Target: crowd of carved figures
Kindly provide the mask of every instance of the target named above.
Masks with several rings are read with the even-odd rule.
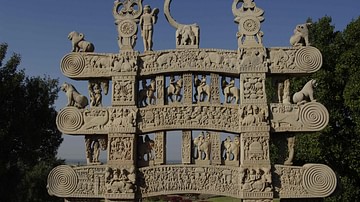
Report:
[[[239,186],[239,176],[237,176],[237,172],[234,170],[224,168],[192,167],[179,167],[164,166],[160,167],[139,169],[143,177],[141,186],[141,192],[145,194],[149,193],[165,191],[189,191],[191,190],[196,191],[200,191],[204,190],[218,192],[224,191],[226,190],[235,195],[237,194]]]

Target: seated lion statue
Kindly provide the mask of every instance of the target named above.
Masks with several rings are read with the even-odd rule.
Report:
[[[314,95],[314,86],[315,88],[317,84],[316,80],[312,79],[311,80],[307,82],[304,86],[301,91],[297,92],[293,95],[293,102],[296,104],[303,104],[304,102],[311,101],[316,101],[314,98],[313,93]]]
[[[80,94],[75,88],[74,86],[68,83],[64,82],[61,87],[61,90],[65,92],[67,96],[68,101],[67,106],[74,106],[81,109],[86,107],[88,104],[88,100],[85,96]]]

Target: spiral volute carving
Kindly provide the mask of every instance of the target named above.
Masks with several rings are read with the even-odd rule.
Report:
[[[329,114],[326,108],[321,104],[317,102],[310,102],[303,105],[300,110],[299,118],[305,128],[311,131],[318,131],[323,129],[327,126],[329,119]]]
[[[65,133],[69,133],[74,132],[81,128],[84,122],[82,113],[81,112],[78,108],[74,107],[66,107],[60,111],[56,118],[56,120],[57,126],[59,130]]]
[[[71,77],[77,76],[81,74],[82,73],[84,69],[86,64],[85,59],[83,55],[79,53],[71,53],[64,56],[61,61],[61,70],[63,74],[68,76]]]
[[[317,48],[309,46],[304,46],[306,47],[302,47],[296,52],[295,61],[296,66],[302,70],[307,72],[310,73],[315,72],[321,68],[322,64],[322,55],[320,51]]]
[[[335,174],[332,170],[332,169],[325,165],[319,164],[307,164],[303,166],[305,169],[303,175],[303,186],[307,192],[308,193],[316,197],[326,197],[330,195],[334,191],[336,187],[337,179]]]
[[[48,176],[48,186],[47,186],[49,194],[57,196],[64,197],[71,195],[76,189],[78,182],[78,177],[75,171],[70,166],[64,165],[60,165],[51,170]]]

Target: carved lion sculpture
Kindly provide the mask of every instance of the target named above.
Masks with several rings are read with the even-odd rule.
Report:
[[[317,85],[317,84],[316,80],[312,79],[311,80],[307,82],[304,86],[301,91],[297,92],[293,95],[293,102],[296,104],[301,104],[308,101],[316,101],[314,98],[313,93],[314,95],[314,90],[313,90]]]
[[[65,92],[67,96],[68,100],[67,106],[74,106],[81,109],[86,107],[88,104],[88,98],[82,95],[76,90],[74,86],[68,83],[64,82],[61,87],[61,90]]]
[[[308,36],[309,34],[308,26],[312,25],[310,24],[312,23],[305,23],[307,24],[303,24],[297,25],[294,31],[294,35],[290,37],[290,44],[293,46],[304,46],[302,45],[308,46],[310,45]]]
[[[91,42],[85,41],[84,37],[86,36],[82,33],[80,33],[73,31],[69,33],[68,38],[72,43],[72,52],[94,52],[95,49],[93,44]]]

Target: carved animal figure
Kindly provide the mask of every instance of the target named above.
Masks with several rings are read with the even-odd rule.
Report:
[[[175,95],[175,101],[179,102],[182,98],[181,91],[181,89],[183,85],[183,79],[180,77],[176,82],[172,83],[168,86],[166,90],[168,98],[172,101],[170,102],[174,102],[173,96]]]
[[[156,83],[154,79],[153,79],[150,81],[150,85],[145,86],[145,88],[141,89],[139,93],[139,102],[140,106],[147,106],[148,104],[153,105],[156,103],[156,98],[155,94],[156,90]]]
[[[156,61],[157,61],[158,66],[162,67],[166,65],[171,65],[172,61],[176,61],[176,57],[174,53],[167,53],[169,54],[164,54],[159,56]]]
[[[147,159],[148,160],[153,160],[155,155],[154,155],[153,151],[154,153],[153,149],[155,145],[155,142],[153,140],[152,141],[148,135],[145,135],[144,140],[141,136],[138,140],[139,140],[138,145],[138,151],[139,157],[138,155],[139,160],[145,160],[145,154]]]
[[[206,98],[206,102],[209,102],[210,100],[211,91],[210,86],[206,84],[206,77],[203,76],[201,80],[196,76],[195,77],[194,84],[196,91],[194,95],[195,100],[197,103],[197,101],[201,102],[205,101],[205,96]]]
[[[226,103],[231,103],[235,98],[235,103],[236,105],[239,101],[240,95],[240,90],[231,82],[235,82],[234,81],[230,82],[230,84],[226,81],[224,77],[222,79],[222,88]]]
[[[231,160],[231,155],[232,157],[232,161],[240,160],[239,159],[240,142],[239,137],[234,137],[234,141],[231,141],[231,138],[228,136],[224,142],[223,141],[223,145],[225,150],[226,157],[225,155],[225,160]]]
[[[310,45],[308,36],[309,34],[308,26],[312,25],[310,24],[312,23],[305,23],[307,24],[303,24],[297,25],[295,29],[294,30],[294,34],[290,39],[290,44],[293,46],[304,46],[302,45],[308,46]]]
[[[86,107],[88,104],[88,98],[82,95],[76,90],[74,86],[68,83],[64,82],[61,87],[61,90],[65,92],[67,96],[68,101],[67,106],[74,106],[81,109]]]
[[[176,31],[177,45],[194,45],[198,44],[198,35],[199,29],[198,25],[194,24],[192,25],[180,25]]]
[[[193,24],[187,25],[178,23],[171,15],[170,12],[170,6],[171,0],[165,0],[164,5],[164,13],[166,18],[170,25],[172,25],[176,30],[176,45],[181,47],[182,46],[194,46],[198,47],[199,45],[199,32],[200,28],[197,24]]]
[[[86,110],[84,113],[84,124],[82,128],[86,130],[92,129],[96,129],[100,130],[103,129],[106,124],[109,120],[108,110],[99,110],[97,116],[89,116],[87,115],[93,113],[89,110]]]
[[[194,145],[196,145],[197,149],[197,159],[202,160],[210,160],[210,150],[211,146],[210,135],[208,132],[205,138],[204,133],[205,132],[201,132],[198,137],[197,136],[194,140]],[[203,155],[204,153],[204,157]]]
[[[223,62],[224,58],[224,57],[219,54],[214,52],[210,52],[208,53],[204,51],[203,51],[199,53],[198,58],[203,61],[204,66],[218,66]]]
[[[95,49],[93,44],[89,42],[84,40],[85,35],[82,33],[80,33],[73,31],[69,33],[68,38],[72,43],[72,52],[94,52]]]
[[[296,104],[302,104],[308,101],[316,101],[314,98],[314,87],[318,86],[316,80],[312,79],[311,80],[307,82],[304,86],[301,91],[297,92],[293,95],[293,102]]]

